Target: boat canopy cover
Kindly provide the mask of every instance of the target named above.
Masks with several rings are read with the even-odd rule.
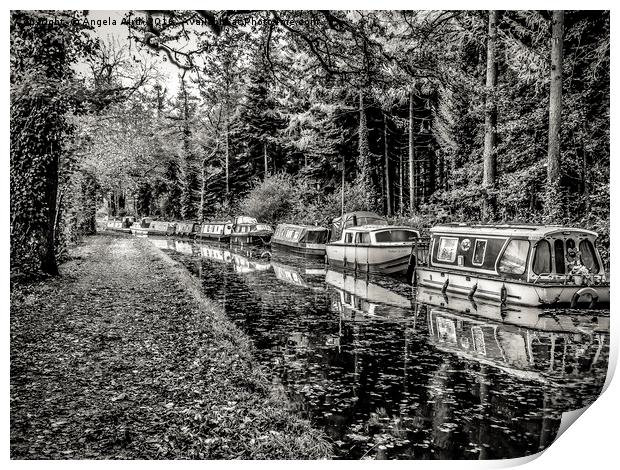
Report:
[[[384,217],[372,212],[362,211],[344,213],[341,217],[334,218],[332,221],[331,234],[331,241],[339,240],[342,234],[342,230],[349,227],[367,225],[388,225],[387,219]]]
[[[431,234],[435,235],[442,234],[456,234],[486,236],[523,237],[533,240],[537,240],[548,236],[565,234],[568,235],[581,234],[594,237],[599,235],[595,232],[579,228],[554,225],[516,225],[508,224],[486,225],[480,225],[460,224],[456,223],[454,224],[439,225],[430,229]]]

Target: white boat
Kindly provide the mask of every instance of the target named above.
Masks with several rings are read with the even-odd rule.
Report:
[[[347,228],[351,227],[367,225],[387,225],[388,223],[386,218],[373,212],[363,211],[357,211],[345,213],[339,217],[332,219],[331,224],[330,242],[336,241],[340,239],[342,235],[342,231]]]
[[[600,255],[595,245],[597,234],[587,230],[558,226],[512,225],[478,225],[452,224],[431,228],[431,241],[428,263],[417,267],[417,285],[438,289],[443,293],[466,295],[475,300],[484,300],[533,306],[565,305],[594,307],[598,303],[609,303],[609,285]]]
[[[109,231],[110,230],[118,231],[127,233],[131,232],[131,228],[130,228],[135,221],[135,216],[123,216],[118,218],[108,220],[106,227]]]
[[[135,235],[153,235],[170,236],[175,234],[176,228],[176,222],[158,221],[154,221],[149,218],[143,218],[140,223],[134,223],[131,227],[131,232]]]
[[[196,234],[196,237],[200,239],[208,239],[225,242],[229,241],[233,228],[233,223],[229,219],[224,221],[210,221],[202,224]]]
[[[234,243],[243,245],[250,244],[260,244],[264,245],[269,244],[273,231],[272,227],[266,224],[259,223],[254,217],[239,216],[235,218],[230,237],[231,242]]]
[[[365,225],[354,227],[344,228],[340,240],[326,244],[327,261],[330,266],[349,268],[365,272],[382,272],[390,274],[406,274],[410,265],[410,259],[420,240],[420,231],[404,226],[378,225]]]

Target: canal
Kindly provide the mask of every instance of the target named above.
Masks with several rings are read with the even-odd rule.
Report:
[[[466,299],[450,299],[433,292],[417,292],[410,286],[383,275],[360,276],[328,269],[321,263],[279,253],[270,259],[263,250],[167,239],[150,238],[151,242],[185,265],[192,274],[200,278],[205,296],[216,302],[253,341],[258,361],[273,380],[273,386],[283,388],[296,410],[329,435],[339,458],[487,459],[523,457],[546,448],[556,436],[563,412],[583,407],[597,399],[605,380],[609,354],[609,311],[538,310],[529,308],[504,310],[488,305],[476,305]]]

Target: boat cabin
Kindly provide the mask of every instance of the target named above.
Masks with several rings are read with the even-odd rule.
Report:
[[[195,234],[198,223],[192,222],[183,221],[176,223],[176,236],[191,236]]]
[[[209,237],[228,236],[232,233],[233,225],[231,221],[212,221],[206,222],[201,226],[200,234],[204,236]]]
[[[465,272],[530,282],[563,283],[570,277],[579,276],[587,276],[596,284],[606,281],[601,257],[595,246],[597,234],[589,230],[556,226],[514,225],[478,225],[452,224],[431,228],[430,266],[456,272]]]
[[[327,242],[329,230],[326,228],[318,226],[286,224],[279,224],[276,229],[272,238],[272,243],[293,244],[305,243],[312,244],[320,244],[324,245]]]
[[[268,224],[264,224],[258,223],[257,219],[251,217],[243,216],[239,216],[235,218],[233,229],[233,233],[242,234],[257,232],[264,232],[273,233],[273,229]]]
[[[357,211],[343,214],[342,216],[333,219],[331,225],[331,236],[330,241],[335,241],[341,239],[342,231],[346,228],[367,225],[387,225],[388,223],[387,219],[375,213],[366,211]]]
[[[325,256],[325,246],[329,237],[329,230],[324,227],[308,225],[279,224],[276,228],[271,240],[272,246],[282,247],[297,254],[308,255]]]
[[[353,227],[345,229],[340,240],[334,243],[338,244],[362,246],[379,245],[406,244],[410,245],[416,242],[420,237],[419,231],[405,226],[373,225],[363,225],[365,226]]]

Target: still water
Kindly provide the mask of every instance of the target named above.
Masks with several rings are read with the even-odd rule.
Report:
[[[352,273],[329,270],[325,265],[291,255],[265,256],[265,250],[152,238],[152,242],[188,267],[202,282],[203,289],[253,341],[259,361],[272,378],[275,386],[283,387],[297,411],[330,436],[339,458],[488,459],[521,457],[545,449],[555,439],[563,412],[578,409],[594,401],[604,385],[609,355],[609,311],[544,310],[528,308],[501,309],[493,305],[477,305],[464,298],[446,298],[434,291],[420,291],[389,277],[376,275],[356,277]]]

